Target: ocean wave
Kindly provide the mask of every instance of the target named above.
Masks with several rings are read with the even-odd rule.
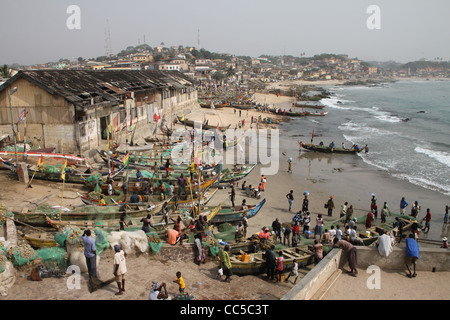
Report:
[[[415,152],[427,155],[429,157],[449,167],[450,167],[450,153],[442,151],[429,150],[429,149],[424,148],[420,147],[416,147],[414,150]]]
[[[445,185],[437,182],[433,180],[427,179],[420,177],[415,176],[411,176],[407,174],[393,174],[392,176],[400,179],[405,180],[411,183],[419,186],[428,189],[442,193],[445,195],[450,195],[450,185]]]
[[[366,123],[359,123],[359,124],[352,122],[348,122],[342,124],[337,128],[344,131],[352,131],[360,133],[364,136],[368,135],[367,134],[380,136],[389,135],[396,135],[397,133],[387,130],[368,126]]]

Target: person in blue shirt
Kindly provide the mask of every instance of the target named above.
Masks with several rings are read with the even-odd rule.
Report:
[[[406,266],[409,272],[410,273],[406,275],[410,278],[415,277],[417,276],[416,271],[416,262],[419,258],[419,247],[417,242],[414,237],[414,235],[412,232],[406,240]],[[413,264],[413,270],[414,272],[412,274],[409,264]]]
[[[404,215],[405,213],[405,209],[408,205],[408,203],[406,202],[404,197],[402,197],[400,204],[400,214]]]
[[[142,177],[143,178],[141,171],[140,173],[140,169],[137,169],[136,175],[137,179],[138,182],[142,181]]]
[[[88,273],[91,280],[97,278],[96,261],[96,248],[95,241],[91,236],[91,232],[89,229],[85,230],[81,238],[84,244],[84,253],[88,270]]]

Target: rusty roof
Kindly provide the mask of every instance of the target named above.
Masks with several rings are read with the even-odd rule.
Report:
[[[80,70],[36,70],[32,71],[20,71],[0,86],[0,93],[15,81],[20,78],[24,78],[47,91],[51,94],[63,96],[69,102],[79,106],[90,104],[92,99],[97,103],[105,102],[118,103],[122,100],[123,95],[133,92],[140,92],[165,89],[181,89],[189,87],[193,87],[193,80],[177,71],[132,70],[100,70],[96,71]]]

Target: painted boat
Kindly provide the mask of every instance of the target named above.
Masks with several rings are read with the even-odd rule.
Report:
[[[193,127],[197,126],[194,124],[197,122],[190,120],[186,119],[182,119],[182,117],[178,116],[177,117],[178,121],[183,124],[187,126]],[[219,124],[215,125],[207,124],[208,125],[202,124],[202,129],[205,130],[216,130],[218,125]],[[219,126],[219,130],[221,131],[225,131],[231,127],[231,124],[227,125],[229,126]]]
[[[220,181],[224,183],[237,181],[245,177],[255,168],[257,164],[252,164],[252,165],[248,167],[246,166],[242,166],[241,170],[236,170],[236,171],[228,169],[222,171]]]
[[[229,103],[213,103],[213,106],[214,108],[211,107],[211,103],[200,103],[201,108],[210,109],[217,109],[227,107],[231,104]]]
[[[305,112],[296,112],[285,110],[270,108],[269,110],[271,113],[283,116],[298,117],[304,117],[308,114]]]
[[[135,206],[136,204],[130,202],[131,195],[126,197],[123,194],[118,196],[109,196],[103,195],[105,201],[107,206],[124,205]],[[142,201],[137,205],[142,205],[146,203],[162,203],[167,201],[169,206],[174,206],[175,202],[173,197],[169,197],[166,200],[162,199],[160,195],[142,195]],[[83,194],[77,193],[84,204],[89,205],[95,205],[99,206],[98,194]],[[198,197],[195,197],[193,201],[190,197],[186,197],[186,199],[182,199],[178,200],[178,208],[191,208],[193,204],[198,206]],[[206,192],[202,196],[200,202],[201,207],[202,206],[206,205],[209,201],[215,194],[219,188],[214,189]]]
[[[244,110],[248,110],[256,108],[256,104],[254,103],[247,103],[249,104],[243,103],[244,104],[237,103],[233,103],[230,105],[234,108]]]
[[[306,108],[318,109],[322,109],[326,106],[322,104],[322,103],[314,101],[299,101],[295,103],[294,104],[295,107]]]
[[[104,177],[110,175],[113,179],[120,175],[123,172],[124,168],[123,166],[117,169],[110,172],[109,171],[101,172],[80,172],[78,169],[66,168],[65,173],[65,183],[84,184],[91,187],[95,187],[95,185],[98,181],[100,179],[104,180]],[[28,167],[28,173],[29,177],[35,179],[51,181],[56,182],[63,182],[61,175],[61,168],[52,168],[52,170],[46,170],[46,166],[43,166],[43,168],[36,170],[32,167]],[[17,172],[16,166],[13,162],[6,161],[0,158],[0,162],[7,168],[13,172]]]
[[[69,154],[54,153],[50,153],[33,151],[26,151],[27,160],[32,164],[37,164],[39,161],[42,154],[44,164],[64,164],[67,159],[67,166],[80,164],[85,163],[86,159]],[[15,151],[0,151],[0,157],[4,157],[6,159],[15,159]],[[23,159],[24,151],[18,151],[17,155],[19,159]]]
[[[230,223],[242,221],[246,218],[249,219],[255,217],[264,205],[266,203],[266,199],[263,199],[261,202],[255,205],[241,206],[235,206],[234,208],[230,206],[222,206],[218,211],[212,218],[209,222],[213,224]],[[201,208],[201,215],[210,215],[215,208],[211,207],[209,208]]]
[[[365,147],[358,149],[360,150],[354,149],[345,149],[340,147],[336,147],[332,148],[328,146],[322,145],[324,146],[311,144],[306,144],[302,143],[300,146],[304,149],[317,152],[328,153],[335,153],[352,154],[356,154],[361,152],[367,148]]]
[[[328,112],[305,112],[305,116],[324,116],[328,114]]]
[[[47,227],[51,225],[57,225],[60,221],[69,223],[74,222],[87,222],[94,223],[106,220],[118,220],[125,209],[124,206],[118,206],[85,206],[62,210],[61,215],[59,208],[55,207],[45,212],[39,211],[39,209],[32,211],[25,210],[13,212],[14,214],[14,219],[20,222],[39,227]],[[143,204],[139,203],[131,205],[131,209],[127,209],[127,217],[144,217],[148,214],[161,211],[163,202],[151,204],[149,203]]]
[[[235,255],[230,255],[231,269],[233,273],[240,276],[251,275],[256,275],[263,274],[267,272],[265,252],[250,253],[249,261],[242,261]],[[293,265],[293,261],[296,260],[299,268],[314,264],[314,258],[313,253],[308,250],[307,247],[293,247],[274,251],[277,258],[282,251],[284,257],[283,272],[285,273],[291,270]]]
[[[43,248],[54,247],[58,246],[57,242],[54,239],[54,233],[34,233],[24,234],[19,231],[18,232],[30,246],[36,249]]]

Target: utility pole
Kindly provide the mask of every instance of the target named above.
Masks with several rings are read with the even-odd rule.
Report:
[[[11,123],[14,139],[15,154],[15,158],[16,170],[18,169],[18,164],[17,145],[17,139],[16,132],[14,128],[14,124],[12,110],[11,99],[11,95],[12,95],[17,91],[17,87],[15,87],[11,90],[8,90],[8,95],[9,105],[10,111]]]

